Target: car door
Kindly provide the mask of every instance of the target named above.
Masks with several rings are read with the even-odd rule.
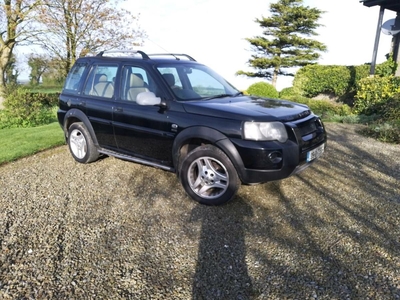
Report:
[[[93,64],[82,92],[81,103],[85,106],[87,115],[96,135],[97,141],[101,147],[109,149],[117,149],[112,123],[112,108],[115,100],[114,91],[114,82],[117,75],[118,68],[118,64],[97,63]]]
[[[118,148],[120,152],[156,162],[165,165],[172,166],[172,146],[175,133],[171,131],[171,126],[168,114],[168,109],[163,109],[158,106],[140,105],[136,102],[136,98],[139,93],[146,92],[152,92],[158,96],[161,96],[162,92],[159,85],[144,68],[132,65],[125,65],[122,69],[119,90],[119,96],[116,100],[113,110],[114,130]]]

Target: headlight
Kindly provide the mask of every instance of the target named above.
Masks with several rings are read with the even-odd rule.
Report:
[[[287,132],[285,127],[283,123],[277,122],[244,122],[244,138],[248,140],[265,141],[271,141],[276,140],[282,143],[286,142],[288,138]]]

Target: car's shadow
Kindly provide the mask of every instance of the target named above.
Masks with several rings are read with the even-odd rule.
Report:
[[[240,197],[236,197],[232,203],[219,207],[210,207],[198,205],[192,210],[190,222],[200,222],[201,230],[199,240],[198,253],[196,267],[192,285],[192,293],[193,299],[246,299],[253,294],[251,277],[249,275],[246,260],[246,251],[245,238],[247,227],[247,219],[252,217],[252,208]],[[224,224],[234,224],[230,227],[225,227]]]

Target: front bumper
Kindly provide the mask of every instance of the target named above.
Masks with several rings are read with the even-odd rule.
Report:
[[[272,142],[261,142],[238,139],[231,139],[241,158],[242,162],[241,166],[237,170],[243,184],[254,184],[283,179],[295,174],[299,173],[308,167],[318,159],[307,162],[307,153],[315,149],[324,144],[326,148],[327,137],[325,129],[321,121],[318,117],[314,116],[294,123],[285,123],[289,135],[289,139],[286,143]],[[282,160],[276,159],[278,156]]]

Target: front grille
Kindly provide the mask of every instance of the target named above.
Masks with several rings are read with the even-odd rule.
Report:
[[[298,130],[301,136],[304,136],[316,131],[317,129],[316,123],[315,120],[311,120],[302,124],[298,125]]]
[[[292,129],[296,139],[300,147],[300,153],[304,153],[310,149],[311,149],[322,143],[325,139],[325,132],[321,121],[318,117],[314,117],[301,120],[292,123]]]

